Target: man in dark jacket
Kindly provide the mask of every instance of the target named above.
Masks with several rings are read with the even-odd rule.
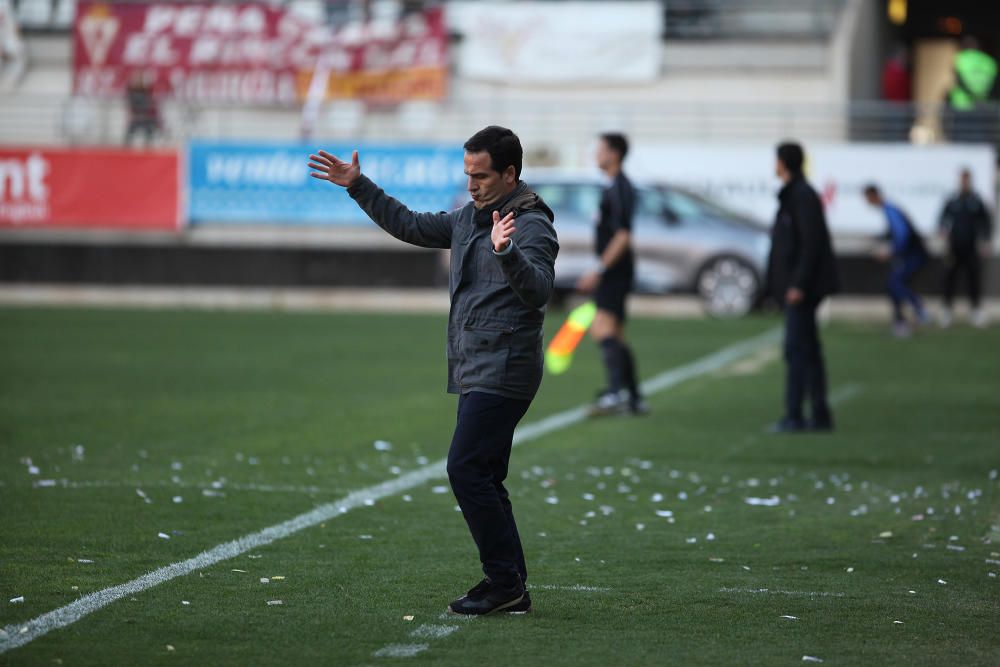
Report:
[[[779,209],[772,232],[772,244],[768,269],[769,292],[784,308],[785,320],[784,354],[787,366],[784,416],[769,429],[773,432],[780,433],[808,430],[828,431],[833,429],[833,421],[827,400],[827,379],[816,317],[817,308],[825,297],[838,291],[839,283],[830,237],[821,200],[803,175],[804,154],[801,146],[795,143],[783,143],[777,147],[776,174],[784,184],[779,193]],[[812,406],[811,419],[806,421],[801,407],[808,393]]]
[[[467,615],[529,611],[531,603],[524,586],[527,576],[524,555],[504,481],[507,475],[514,429],[527,410],[541,382],[543,361],[542,328],[545,306],[551,294],[558,246],[551,209],[520,180],[522,148],[518,137],[508,129],[490,125],[465,142],[465,170],[472,202],[452,212],[416,213],[382,191],[361,172],[357,150],[349,163],[323,151],[311,156],[312,176],[347,188],[349,194],[373,221],[399,240],[426,248],[451,248],[450,281],[451,305],[447,336],[448,392],[459,394],[457,423],[448,456],[448,478],[479,551],[485,579],[448,606],[452,613]]]
[[[941,316],[941,326],[949,326],[952,321],[952,307],[957,279],[960,273],[965,273],[972,310],[970,319],[974,326],[983,327],[988,323],[985,312],[980,308],[982,275],[981,259],[989,256],[989,244],[992,234],[992,221],[989,209],[972,187],[972,178],[968,169],[962,169],[960,176],[960,190],[948,200],[940,216],[940,233],[947,241],[946,271],[944,289],[944,310]]]
[[[927,262],[928,253],[921,237],[907,216],[898,206],[885,200],[876,184],[868,184],[863,191],[864,197],[869,204],[883,212],[886,218],[888,230],[878,238],[889,243],[889,251],[876,253],[879,259],[890,262],[890,270],[888,282],[888,292],[893,305],[893,336],[904,338],[911,335],[911,330],[903,313],[903,304],[907,303],[911,306],[919,324],[926,324],[930,321],[921,299],[913,290],[911,283],[914,277]]]

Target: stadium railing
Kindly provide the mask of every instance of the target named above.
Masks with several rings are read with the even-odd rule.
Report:
[[[488,121],[516,128],[523,138],[537,144],[588,142],[595,133],[612,127],[625,131],[639,141],[740,142],[769,141],[782,137],[796,137],[806,141],[912,141],[916,143],[975,142],[1000,145],[1000,103],[985,105],[975,112],[955,113],[942,104],[901,104],[876,101],[857,101],[844,104],[787,103],[643,102],[579,98],[573,104],[553,105],[543,101],[500,102],[490,107],[490,117],[484,120],[481,105],[459,101],[436,104],[416,101],[393,108],[370,109],[358,102],[330,103],[322,113],[313,136],[353,139],[463,141],[468,133]],[[39,94],[16,94],[0,102],[0,144],[111,145],[123,143],[128,114],[123,99],[98,99]],[[158,144],[177,145],[192,137],[293,139],[300,136],[300,110],[285,108],[206,107],[169,100],[162,105],[163,131]]]

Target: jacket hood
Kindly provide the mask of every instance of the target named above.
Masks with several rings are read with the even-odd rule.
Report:
[[[525,211],[534,210],[540,211],[546,215],[550,222],[554,222],[554,213],[541,197],[531,190],[525,182],[521,181],[509,197],[502,205],[500,209],[501,216],[505,216],[513,210],[516,216]]]

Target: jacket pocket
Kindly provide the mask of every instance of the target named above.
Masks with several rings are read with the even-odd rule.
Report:
[[[474,326],[464,326],[459,338],[459,363],[457,378],[461,387],[504,387],[507,377],[507,370],[514,330],[509,328]]]

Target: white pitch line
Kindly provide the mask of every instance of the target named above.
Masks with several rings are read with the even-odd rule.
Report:
[[[768,594],[773,595],[781,595],[795,597],[845,597],[845,593],[837,592],[809,591],[792,591],[776,589],[758,588],[759,589],[747,588],[730,588],[724,587],[719,589],[719,592],[724,593]]]
[[[410,633],[411,637],[422,639],[440,639],[448,636],[459,629],[459,626],[455,625],[422,624]]]
[[[423,644],[390,644],[376,651],[373,655],[375,657],[412,657],[427,649],[429,645],[425,643]]]
[[[222,544],[183,561],[165,566],[125,583],[85,595],[71,603],[25,622],[11,624],[0,630],[0,654],[24,645],[51,631],[67,626],[123,597],[134,595],[165,582],[261,547],[380,499],[394,495],[446,476],[446,459],[441,459],[388,481],[353,492],[337,501],[326,503],[286,521]],[[669,389],[689,379],[710,373],[775,342],[780,332],[774,328],[762,334],[724,348],[688,364],[664,372],[643,383],[643,393],[652,394]],[[547,417],[518,429],[514,436],[514,444],[518,445],[586,420],[586,409],[581,406]]]
[[[610,592],[611,588],[605,587],[587,586],[579,584],[568,586],[563,586],[547,584],[539,585],[532,584],[528,585],[528,590],[533,590],[537,589],[542,590],[572,591],[579,592]]]

